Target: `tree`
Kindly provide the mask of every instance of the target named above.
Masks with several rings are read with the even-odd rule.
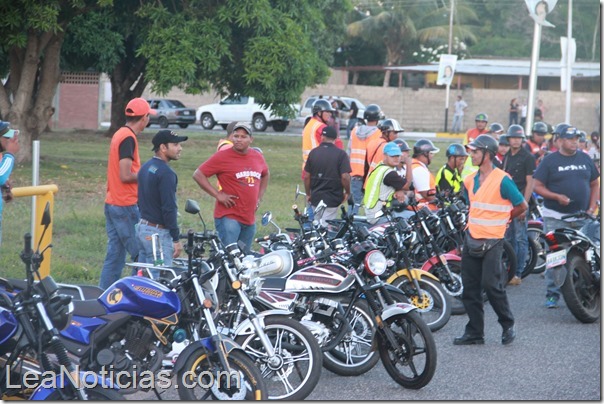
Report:
[[[90,14],[81,16],[83,20],[106,21],[108,29],[101,29],[101,35],[120,33],[121,45],[114,48],[119,55],[119,62],[113,66],[97,63],[96,60],[113,60],[112,56],[101,58],[107,51],[103,47],[89,46],[98,40],[99,30],[78,32],[68,39],[72,50],[86,49],[86,63],[98,70],[107,72],[111,79],[113,99],[111,125],[107,133],[111,136],[123,122],[123,110],[129,99],[140,95],[149,83],[154,93],[165,94],[175,86],[193,94],[213,89],[222,94],[237,93],[249,95],[261,100],[280,114],[292,115],[288,105],[297,102],[305,88],[325,81],[329,73],[328,68],[333,62],[333,51],[345,33],[344,15],[351,7],[349,1],[323,0],[303,0],[292,2],[273,0],[230,0],[219,2],[208,0],[157,1],[148,4],[133,0],[123,0],[116,3],[109,14],[101,17]],[[78,55],[71,50],[68,58],[73,61]]]
[[[2,119],[10,121],[12,126],[19,129],[21,148],[17,160],[21,162],[31,158],[32,141],[37,139],[46,128],[53,113],[52,102],[60,77],[60,54],[65,35],[72,21],[77,15],[110,5],[113,0],[63,0],[27,1],[4,3],[0,19],[0,60],[2,76],[7,79],[0,88],[0,115]]]

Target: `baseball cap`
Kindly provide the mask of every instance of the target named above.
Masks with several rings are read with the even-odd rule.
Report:
[[[145,99],[141,98],[135,98],[128,102],[125,111],[125,116],[143,116],[147,114],[156,115],[157,111],[150,108],[149,103]]]
[[[11,129],[10,129],[7,131],[1,136],[8,139],[12,139],[14,136],[19,134],[19,130]]]
[[[251,126],[246,123],[242,122],[237,122],[234,126],[232,131],[234,132],[238,129],[243,129],[251,136],[253,135]]]
[[[559,136],[560,138],[567,139],[571,139],[576,137],[580,137],[580,132],[574,127],[569,126],[560,131]]]
[[[6,121],[1,121],[0,119],[0,135],[2,135],[6,133],[9,129],[10,123]]]
[[[337,133],[334,127],[330,126],[326,126],[322,129],[321,134],[321,135],[331,139],[336,139],[337,137]]]
[[[156,151],[160,145],[164,144],[173,143],[179,143],[187,140],[189,138],[186,136],[179,136],[176,132],[169,130],[165,129],[157,132],[155,136],[153,137],[152,142],[153,146],[152,151]]]
[[[392,156],[401,156],[402,154],[401,150],[398,144],[394,142],[388,142],[384,147],[383,151],[385,155]]]

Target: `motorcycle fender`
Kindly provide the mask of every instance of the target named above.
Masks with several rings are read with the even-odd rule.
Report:
[[[28,400],[46,400],[57,388],[61,389],[73,384],[73,383],[66,371],[55,376],[55,379],[53,383],[48,383],[49,382],[42,383],[36,388]],[[108,378],[101,378],[98,374],[91,372],[79,372],[79,380],[74,381],[78,383],[81,379],[83,384],[88,386],[99,385],[105,387],[109,387],[119,391],[118,385]]]
[[[398,302],[391,305],[386,306],[383,311],[381,316],[382,320],[386,320],[393,316],[400,314],[406,314],[416,309],[416,307],[412,305],[407,303]]]
[[[420,279],[424,277],[430,278],[438,282],[438,278],[432,274],[426,271],[414,268],[410,270],[406,269],[400,270],[395,273],[388,278],[386,282],[390,284],[396,279],[403,276],[409,278],[416,279]]]
[[[246,335],[250,335],[256,333],[252,323],[249,318],[239,324],[235,330],[234,333],[235,336]],[[273,315],[277,315],[282,316],[291,317],[293,313],[289,311],[285,310],[273,310],[267,310],[257,313],[257,317],[261,323],[264,329],[264,318]]]
[[[186,346],[184,350],[179,354],[173,369],[173,373],[176,373],[184,367],[186,360],[198,350],[209,351],[213,352],[215,349],[214,345],[211,340],[211,336],[197,341],[195,341]],[[242,347],[229,337],[221,336],[220,338],[227,355],[234,350],[238,350],[245,352]]]
[[[439,257],[437,256],[433,256],[428,259],[422,266],[421,270],[424,271],[430,271],[430,270],[433,266],[439,262]],[[447,253],[440,255],[443,256],[446,261],[461,261],[461,257],[455,254]]]

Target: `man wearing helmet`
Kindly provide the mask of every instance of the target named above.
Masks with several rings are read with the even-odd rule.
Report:
[[[534,158],[522,145],[525,138],[523,126],[518,125],[511,125],[508,129],[506,136],[510,144],[510,151],[504,156],[503,165],[503,170],[509,174],[521,193],[522,193],[526,201],[530,201],[533,191],[533,176],[536,166]],[[526,219],[526,211],[512,220],[506,232],[506,238],[512,245],[516,253],[517,260],[516,273],[509,283],[511,285],[521,285],[521,276],[524,271],[528,249],[528,222]]]
[[[379,121],[382,117],[382,112],[380,107],[375,104],[369,104],[366,109],[363,116],[366,124],[354,127],[351,133],[347,151],[350,158],[351,170],[351,187],[352,198],[354,202],[353,214],[358,213],[359,207],[363,199],[363,186],[366,176],[366,162],[367,146],[371,140],[381,137],[382,133],[377,126]]]
[[[415,193],[415,197],[418,203],[422,204],[426,204],[436,199],[436,185],[435,178],[428,168],[433,158],[434,154],[440,151],[429,139],[419,139],[415,144],[413,148],[413,158],[412,162],[413,178],[413,182]],[[428,207],[433,210],[437,209],[436,205],[430,203]]]
[[[398,138],[398,134],[403,132],[404,130],[396,119],[384,119],[377,124],[381,132],[381,136],[372,139],[367,145],[367,150],[366,159],[368,166],[366,174],[367,176],[380,163],[383,161],[383,149],[386,143],[391,142]]]
[[[465,145],[471,142],[479,136],[479,135],[488,133],[487,125],[488,123],[488,117],[486,113],[478,113],[475,118],[475,127],[468,130],[466,133]]]
[[[329,124],[331,119],[333,119],[333,115],[336,111],[332,106],[329,101],[321,98],[316,100],[313,104],[312,110],[313,116],[304,127],[302,134],[303,163],[302,168],[302,176],[304,176],[304,166],[308,158],[310,151],[318,146],[321,142],[321,135],[323,128]],[[337,138],[335,144],[338,148],[343,149],[343,144],[340,138]]]
[[[461,172],[468,156],[468,154],[462,144],[452,143],[446,150],[447,163],[437,172],[435,179],[436,187],[438,191],[443,191],[449,193],[456,193],[460,191],[462,182],[461,177]]]
[[[454,345],[465,345],[484,344],[484,305],[482,294],[484,290],[502,328],[502,345],[510,344],[516,337],[513,315],[511,311],[504,285],[505,276],[502,261],[503,246],[502,242],[508,222],[524,212],[528,205],[507,173],[493,166],[493,161],[498,145],[496,140],[488,135],[480,135],[466,146],[474,163],[478,167],[478,171],[464,179],[464,193],[469,203],[468,223],[462,255],[461,270],[463,289],[462,300],[469,319],[463,335],[454,339]]]
[[[545,156],[534,173],[534,191],[545,199],[542,211],[546,231],[552,231],[558,228],[567,228],[580,229],[586,221],[582,219],[570,221],[563,220],[562,216],[584,210],[592,214],[596,209],[600,192],[599,173],[590,157],[584,153],[577,151],[579,132],[576,128],[566,124],[559,124],[552,133],[558,140],[559,150]],[[560,296],[560,288],[555,285],[553,270],[546,270],[545,276],[547,283],[546,300],[545,307],[552,308],[557,307]]]
[[[399,146],[402,154],[399,165],[397,168],[397,172],[405,181],[405,185],[403,189],[406,191],[408,191],[412,182],[412,159],[410,155],[410,148],[406,141],[402,139],[398,138],[393,141]]]
[[[509,152],[510,148],[510,144],[507,135],[500,135],[498,141],[498,151],[493,162],[496,167],[502,169],[504,156]]]
[[[545,141],[545,136],[548,132],[548,127],[546,123],[542,122],[535,122],[532,129],[532,134],[525,144],[525,149],[531,153],[536,160],[536,164],[538,164],[547,151],[547,147]]]
[[[504,130],[503,125],[497,122],[494,122],[489,125],[489,127],[488,134],[489,134],[497,140],[498,140],[500,136],[504,133]]]

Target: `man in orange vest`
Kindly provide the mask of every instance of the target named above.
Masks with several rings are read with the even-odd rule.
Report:
[[[386,119],[377,124],[382,136],[373,138],[367,145],[367,152],[366,157],[368,168],[366,166],[366,178],[374,170],[377,165],[383,162],[384,154],[383,149],[386,144],[393,141],[398,138],[398,134],[405,131],[404,130],[396,119]]]
[[[532,134],[529,138],[524,146],[524,148],[532,154],[535,159],[537,164],[541,161],[547,150],[545,139],[545,136],[548,132],[548,125],[543,122],[535,122],[532,129]]]
[[[368,144],[374,139],[382,137],[382,133],[377,126],[379,121],[383,115],[380,107],[376,104],[369,104],[366,109],[363,117],[367,124],[354,127],[351,133],[347,151],[350,158],[351,170],[351,183],[350,187],[354,204],[353,210],[353,214],[357,214],[360,206],[363,200],[363,186],[366,175],[366,157]]]
[[[328,125],[333,117],[333,115],[336,111],[332,106],[330,102],[324,99],[318,99],[313,103],[312,110],[313,116],[304,127],[302,134],[302,150],[303,154],[302,175],[302,179],[304,176],[304,167],[308,158],[310,151],[320,145],[322,139],[321,134],[324,127]],[[341,149],[343,149],[343,143],[339,137],[335,140],[335,145]]]
[[[516,336],[514,318],[510,308],[505,288],[506,280],[502,264],[503,240],[509,222],[526,211],[528,204],[508,174],[493,165],[493,160],[498,148],[497,140],[488,135],[480,135],[467,145],[471,158],[478,169],[476,173],[468,176],[464,181],[465,194],[469,203],[469,213],[464,246],[462,252],[461,271],[463,287],[462,301],[469,318],[463,335],[454,339],[454,345],[463,345],[484,344],[484,307],[482,293],[483,288],[503,329],[502,344],[506,345],[512,343]]]
[[[479,135],[488,133],[490,131],[487,127],[488,117],[486,113],[478,113],[475,118],[475,127],[468,130],[466,133],[465,145],[471,142],[479,136]]]
[[[110,146],[107,169],[107,193],[104,207],[108,240],[107,251],[100,278],[100,287],[106,289],[121,277],[126,260],[126,254],[129,253],[133,261],[137,260],[139,252],[139,245],[135,228],[140,219],[138,204],[138,173],[140,166],[137,137],[149,123],[149,114],[156,115],[156,111],[151,109],[148,102],[142,98],[134,98],[127,105],[125,110],[126,124],[113,135]]]

